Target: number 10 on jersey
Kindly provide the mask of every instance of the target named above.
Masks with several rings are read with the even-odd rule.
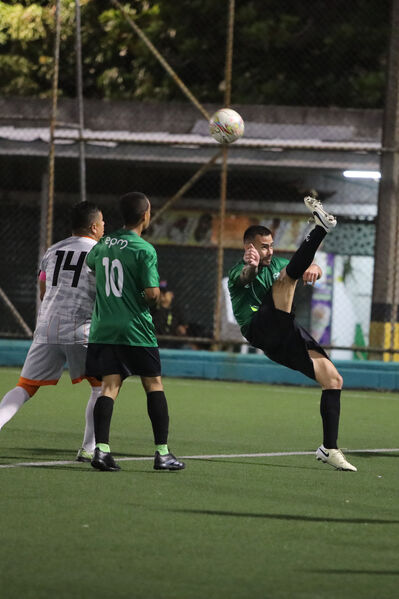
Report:
[[[101,260],[105,270],[105,286],[106,296],[109,297],[111,293],[116,297],[122,297],[124,276],[123,272],[123,268],[121,263],[119,259],[115,259],[110,263],[109,257],[105,257]]]

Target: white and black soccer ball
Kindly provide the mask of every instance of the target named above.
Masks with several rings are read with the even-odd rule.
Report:
[[[238,139],[243,136],[245,127],[244,126],[244,122],[239,113],[229,108],[221,108],[211,117],[209,124],[209,131],[211,136],[218,142],[222,144],[230,144],[234,142]]]

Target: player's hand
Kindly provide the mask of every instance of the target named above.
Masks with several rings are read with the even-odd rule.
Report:
[[[310,285],[314,285],[315,283],[321,275],[320,269],[316,264],[312,264],[305,272],[302,277],[305,285],[309,284]]]
[[[245,263],[251,266],[257,267],[259,265],[260,257],[258,252],[255,248],[252,243],[251,244],[250,243],[246,249],[245,248],[243,259]]]

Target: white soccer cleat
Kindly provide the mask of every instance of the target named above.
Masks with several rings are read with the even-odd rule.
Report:
[[[75,459],[76,461],[81,462],[89,462],[93,459],[94,453],[95,452],[90,452],[85,449],[86,448],[80,448]]]
[[[327,233],[331,231],[336,226],[337,222],[336,218],[332,215],[326,212],[323,207],[320,201],[310,196],[306,196],[304,200],[305,205],[312,214],[313,216],[313,221],[318,225],[324,228]]]
[[[345,457],[343,453],[340,449],[327,449],[322,445],[316,450],[316,456],[317,460],[321,461],[330,465],[334,467],[335,469],[345,471],[351,471],[356,472],[357,468],[348,462]]]

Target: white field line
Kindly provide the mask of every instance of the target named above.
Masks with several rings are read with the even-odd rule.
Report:
[[[251,458],[278,457],[315,455],[315,451],[293,451],[291,452],[250,453],[234,454],[226,454],[192,455],[180,456],[181,459],[212,459]],[[52,461],[30,462],[24,462],[12,464],[4,464],[0,465],[0,469],[7,469],[21,467],[35,467],[71,465],[81,464],[81,462],[66,460],[64,461]],[[345,453],[355,454],[356,453],[369,453],[373,454],[384,453],[392,453],[399,452],[399,448],[389,448],[359,449],[351,450],[345,448]],[[154,456],[141,456],[139,457],[117,457],[117,461],[152,461]]]

